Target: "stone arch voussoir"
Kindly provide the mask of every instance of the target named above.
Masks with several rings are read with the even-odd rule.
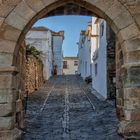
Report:
[[[52,14],[59,14],[56,12],[52,12],[56,9],[68,3],[72,3],[77,5],[83,8],[87,9],[87,15],[92,13],[93,15],[98,16],[105,19],[112,28],[116,34],[118,42],[116,46],[117,64],[117,76],[118,81],[117,86],[117,112],[120,122],[119,131],[127,137],[137,137],[140,133],[140,97],[138,93],[140,93],[140,28],[140,11],[139,7],[140,3],[138,0],[133,1],[123,0],[83,0],[35,0],[8,0],[3,2],[0,6],[0,98],[7,99],[7,104],[3,107],[3,103],[0,99],[0,107],[5,108],[5,112],[0,114],[0,137],[12,139],[16,137],[12,134],[17,134],[17,138],[20,133],[17,130],[14,125],[15,121],[16,101],[15,97],[17,90],[15,76],[18,71],[14,60],[18,58],[17,54],[20,44],[24,38],[25,35],[32,25],[39,19],[43,17],[46,17]],[[67,14],[67,12],[63,12],[63,14]],[[78,14],[83,12],[80,11]],[[2,122],[4,120],[5,124]],[[10,111],[10,113],[7,112]]]

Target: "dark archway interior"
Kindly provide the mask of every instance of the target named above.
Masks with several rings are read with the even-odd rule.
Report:
[[[52,16],[59,15],[87,15],[85,16],[89,15],[87,16],[93,16],[93,12],[92,12],[89,10],[85,8],[80,6],[73,3],[68,3],[64,5],[59,7],[52,11],[46,14],[44,17]]]

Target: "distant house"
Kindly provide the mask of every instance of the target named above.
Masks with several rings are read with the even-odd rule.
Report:
[[[57,32],[52,32],[52,40],[53,52],[53,56],[54,60],[53,65],[57,67],[57,75],[62,75],[63,71],[63,63],[62,65],[63,57],[62,46],[64,38],[64,31],[60,31],[60,32],[55,33]]]
[[[26,44],[30,44],[30,46],[33,46],[38,50],[42,52],[40,56],[44,66],[43,71],[43,75],[45,80],[47,80],[52,76],[54,69],[54,68],[57,64],[57,74],[62,75],[62,45],[64,37],[64,32],[58,32],[58,33],[51,31],[51,30],[44,27],[34,27],[27,33],[26,38]]]
[[[63,74],[66,75],[72,75],[77,73],[78,65],[78,58],[76,57],[64,57],[63,60]]]

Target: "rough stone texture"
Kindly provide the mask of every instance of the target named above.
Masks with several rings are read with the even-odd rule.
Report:
[[[124,63],[123,53],[122,52],[120,42],[119,44],[118,40],[116,40],[116,98],[117,96],[116,101],[116,105],[117,107],[116,112],[118,117],[120,121],[124,120],[124,112],[123,108],[124,104],[124,96],[123,83],[121,71],[122,70],[121,68]]]
[[[21,98],[20,100],[19,98],[16,102],[16,112],[19,112],[23,110],[23,106]]]
[[[130,14],[124,11],[122,11],[122,13],[114,19],[114,23],[116,24],[119,29],[122,29],[133,23],[134,23],[133,20],[134,19],[130,16],[128,15]],[[123,20],[122,21],[122,19],[123,19]]]
[[[18,87],[21,93],[22,92],[24,95],[26,91],[25,81],[26,79],[26,46],[24,40],[20,47],[18,54],[18,59],[16,61],[17,67],[19,71],[19,73],[17,75],[17,81],[18,79],[17,83],[18,81]]]
[[[118,36],[120,43],[124,42],[123,41],[138,37],[140,34],[139,30],[137,28],[136,24],[134,23],[121,30],[119,32],[117,36]],[[122,39],[119,38],[121,35]]]
[[[1,4],[0,7],[0,17],[7,17],[7,16],[14,8],[14,6],[5,4]]]
[[[14,101],[15,101],[16,96],[15,98],[16,95],[13,90],[7,89],[2,88],[1,90],[0,88],[0,96],[1,94],[0,99],[0,103],[2,104],[6,103],[10,103]]]
[[[4,75],[0,75],[1,82],[0,83],[0,88],[8,88],[13,87],[13,82],[12,84],[13,78],[13,76],[12,75],[2,74]]]
[[[0,139],[3,140],[16,140],[21,139],[21,131],[16,128],[12,130],[2,131],[0,133]]]
[[[14,100],[14,109],[13,109],[10,111],[15,111],[11,113],[15,113],[15,126],[18,128],[23,128],[24,126],[24,110],[25,104],[22,104],[25,102],[25,98],[27,95],[27,93],[31,93],[32,92],[36,90],[34,89],[38,89],[42,84],[43,82],[43,78],[42,63],[37,58],[29,56],[26,59],[26,47],[25,42],[23,42],[20,47],[18,54],[18,59],[16,59],[16,61],[18,72],[15,77],[16,86],[15,89],[19,89],[18,90],[16,94],[16,98]],[[8,102],[5,103],[10,102],[7,100],[7,96],[6,94],[4,99]],[[6,113],[8,114],[8,110],[10,112],[7,107],[7,112],[5,113],[5,112],[2,114]],[[32,89],[32,83],[34,87]],[[32,70],[32,74],[31,72]]]
[[[125,62],[127,63],[140,62],[140,50],[135,50],[137,51],[126,52],[124,55],[125,58],[124,59]]]
[[[7,116],[9,117],[0,117],[0,122],[1,126],[0,124],[0,130],[9,130],[13,128],[14,128],[15,123],[14,125],[15,121],[14,123],[14,116],[9,116],[11,117]]]
[[[0,49],[1,47],[0,52],[3,53],[13,53],[15,48],[16,42],[11,41],[7,40],[0,40]],[[10,36],[12,35],[7,35]]]
[[[15,41],[15,42],[19,39],[17,39],[20,35],[21,31],[8,25],[8,26],[3,24],[3,28],[4,28],[3,32],[1,33],[1,37],[5,39],[5,41],[6,39],[8,43],[8,39],[10,41]],[[13,48],[14,48],[14,47],[13,46]]]
[[[20,30],[22,30],[28,22],[28,20],[26,20],[15,12],[14,10],[13,12],[9,14],[5,21],[6,23]]]
[[[4,20],[4,18],[0,17],[0,26],[1,26]]]
[[[99,0],[91,1],[93,0],[87,0],[87,2],[90,1],[88,2],[92,3],[97,7],[101,8],[104,12],[108,10],[113,4],[114,3],[119,2],[114,0],[107,1],[109,0]]]
[[[59,77],[54,77],[48,81],[41,89],[29,97],[27,111],[25,122],[24,136],[23,139],[26,140],[36,139],[41,140],[41,139],[54,140],[94,140],[123,140],[123,138],[119,136],[116,132],[117,126],[117,121],[115,111],[115,106],[114,101],[110,102],[100,100],[93,94],[97,91],[91,92],[91,85],[86,85],[83,80],[79,77],[73,76],[57,76]]]
[[[45,4],[43,5],[47,6],[55,2],[56,1],[58,0],[46,0],[48,1],[44,0],[40,0]]]
[[[139,87],[140,83],[140,66],[133,66],[129,67],[123,68],[124,73],[122,77],[123,78],[124,86],[124,87],[128,88],[126,87]]]
[[[25,0],[26,2],[34,11],[39,12],[40,10],[40,9],[44,8],[44,3],[40,0],[35,0],[37,1],[31,0]],[[47,0],[47,1],[48,1],[49,0]]]
[[[123,121],[119,124],[122,126],[118,128],[121,128],[119,130],[122,134],[122,131],[126,139],[129,137],[130,140],[132,139],[133,140],[139,140],[140,134],[139,135],[140,127],[139,121],[132,121],[131,123],[123,122]]]
[[[124,89],[125,93],[124,95],[124,99],[139,99],[140,101],[140,94],[139,94],[140,92],[140,88],[138,87],[134,87],[136,88],[126,88]],[[140,107],[140,106],[138,107],[139,109]]]
[[[128,9],[131,14],[136,20],[137,25],[140,27],[139,17],[140,13],[140,1],[138,0],[122,0],[121,3]]]
[[[2,0],[0,3],[2,5],[17,6],[15,5],[19,4],[22,0]]]
[[[15,113],[15,126],[18,128],[23,128],[23,118],[24,114],[20,112],[23,112],[24,108],[23,107],[23,103],[24,99],[23,101],[24,98],[23,98],[25,95],[25,82],[24,84],[25,80],[24,81],[25,77],[25,72],[24,74],[25,68],[25,60],[26,54],[25,56],[26,50],[25,45],[26,44],[22,43],[20,48],[19,55],[18,53],[19,58],[17,60],[17,66],[18,72],[15,77],[16,87],[14,88],[19,90],[17,91],[16,92],[16,96],[14,104],[15,104],[15,108],[14,111],[15,109],[14,115]],[[11,139],[13,139],[12,136]],[[22,87],[21,85],[22,83]],[[22,92],[22,96],[21,94]]]
[[[116,68],[115,53],[115,36],[116,38],[115,34],[109,26],[107,24],[107,30],[106,34],[107,42],[107,95],[108,99],[115,98],[116,98],[116,82],[114,81],[116,77]]]
[[[9,53],[11,54],[4,52],[1,53],[0,51],[0,67],[5,67],[13,65],[12,64],[13,58],[13,54]]]
[[[3,40],[11,40],[17,41],[18,39],[22,41],[26,32],[30,29],[25,27],[30,20],[30,27],[32,23],[34,23],[37,19],[46,15],[51,12],[53,13],[56,9],[59,10],[54,14],[58,16],[60,11],[64,14],[62,15],[70,14],[74,14],[79,11],[76,9],[75,11],[74,5],[81,5],[81,10],[85,15],[90,13],[85,11],[92,11],[93,15],[95,14],[107,20],[107,21],[111,26],[114,30],[117,35],[120,44],[117,48],[116,57],[116,61],[117,69],[116,67],[117,77],[117,97],[118,97],[117,113],[120,120],[120,125],[119,129],[121,133],[130,137],[136,137],[137,134],[140,133],[139,127],[140,123],[140,120],[135,123],[128,121],[121,121],[125,119],[124,115],[125,110],[128,110],[127,105],[124,111],[124,104],[127,102],[124,102],[124,93],[126,97],[127,92],[124,87],[132,89],[131,94],[133,94],[133,89],[140,86],[140,79],[138,78],[140,69],[139,68],[140,64],[138,60],[139,58],[139,51],[131,52],[126,52],[126,50],[139,50],[140,46],[140,41],[139,43],[140,35],[140,12],[139,8],[140,2],[139,0],[90,0],[83,1],[79,0],[58,0],[56,4],[54,0],[41,0],[45,6],[43,8],[41,4],[38,6],[35,5],[31,6],[29,2],[25,3],[20,0],[7,0],[5,1],[1,1],[0,8],[0,15],[1,19],[0,22],[1,26],[0,31],[0,42]],[[6,46],[0,45],[0,50],[2,50],[0,54],[0,75],[1,79],[0,80],[0,88],[6,88],[11,85],[10,91],[13,87],[12,83],[16,84],[16,79],[14,75],[11,79],[11,72],[6,70],[7,76],[1,72],[2,67],[10,67],[13,63],[13,53],[7,53],[7,48],[9,43],[4,43]],[[9,24],[9,25],[22,31],[23,31],[20,39],[16,32],[17,31],[12,31],[13,34],[17,34],[16,38],[11,36],[11,31],[6,30],[5,29],[5,23]],[[68,3],[73,3],[73,9],[69,12],[65,12],[57,9],[62,5],[68,5]],[[39,14],[33,19],[31,18],[36,15],[36,11],[40,11],[48,5],[51,5],[45,9],[48,9]],[[9,50],[14,49],[12,46],[11,48],[12,42]],[[14,55],[17,58],[18,53]],[[111,10],[112,14],[110,14],[109,9]],[[129,103],[133,105],[132,101]],[[78,15],[83,13],[77,13]],[[129,116],[125,117],[129,119]],[[67,10],[67,8],[63,8]],[[138,117],[137,118],[138,121]]]
[[[133,38],[126,41],[122,44],[122,45],[124,52],[128,52],[137,51],[138,50],[139,52],[140,48],[139,46],[140,42],[140,35],[139,37]]]
[[[25,80],[26,84],[26,90],[29,94],[33,92],[34,92],[34,91],[39,89],[39,87],[41,87],[43,83],[43,66],[41,60],[36,58],[31,55],[30,55],[28,56],[27,57],[26,72],[26,82]]]
[[[139,61],[138,55],[139,53],[138,49],[139,51],[138,43],[139,45],[139,39],[135,38],[134,39],[130,39],[129,41],[125,41],[122,46],[123,48],[123,50],[121,50],[121,45],[117,44],[116,49],[117,69],[117,114],[120,121],[121,122],[119,126],[119,132],[124,134],[125,137],[139,139],[139,128],[138,130],[139,122],[139,118],[140,120],[139,113],[140,103],[139,92],[139,88],[138,88],[140,84],[139,73],[140,69],[136,62],[139,62],[135,59],[136,57]],[[135,44],[134,48],[132,45],[132,42],[136,42],[133,45]],[[128,65],[125,66],[125,63],[128,63]],[[124,54],[124,55],[121,54],[125,53]],[[129,65],[130,62],[131,65]],[[135,62],[134,64],[132,63]],[[128,122],[130,121],[131,123]],[[135,126],[136,124],[136,128]]]
[[[8,103],[2,104],[0,104],[0,108],[1,112],[0,111],[0,116],[8,116],[9,114],[13,114],[15,109],[15,103],[13,102],[9,102],[11,103],[6,104]]]
[[[114,2],[112,2],[110,7],[106,9],[106,13],[110,18],[111,16],[113,20],[114,19],[120,15],[120,13],[121,15],[123,11],[127,12],[127,10],[123,8],[125,7],[120,3],[116,1]]]
[[[19,15],[23,18],[27,20],[31,20],[31,19],[36,13],[23,1],[19,3],[18,6],[13,10],[15,10],[15,14],[16,13]]]

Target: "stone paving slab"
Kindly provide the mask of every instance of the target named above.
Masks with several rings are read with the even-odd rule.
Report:
[[[61,76],[57,77],[52,77],[41,89],[30,96],[28,102],[27,113],[25,119],[25,126],[23,138],[25,140],[124,140],[117,133],[117,125],[118,121],[116,117],[115,108],[113,100],[111,104],[106,101],[101,100],[94,95],[89,87],[84,82],[80,77],[74,76]],[[94,104],[95,108],[92,107]]]

